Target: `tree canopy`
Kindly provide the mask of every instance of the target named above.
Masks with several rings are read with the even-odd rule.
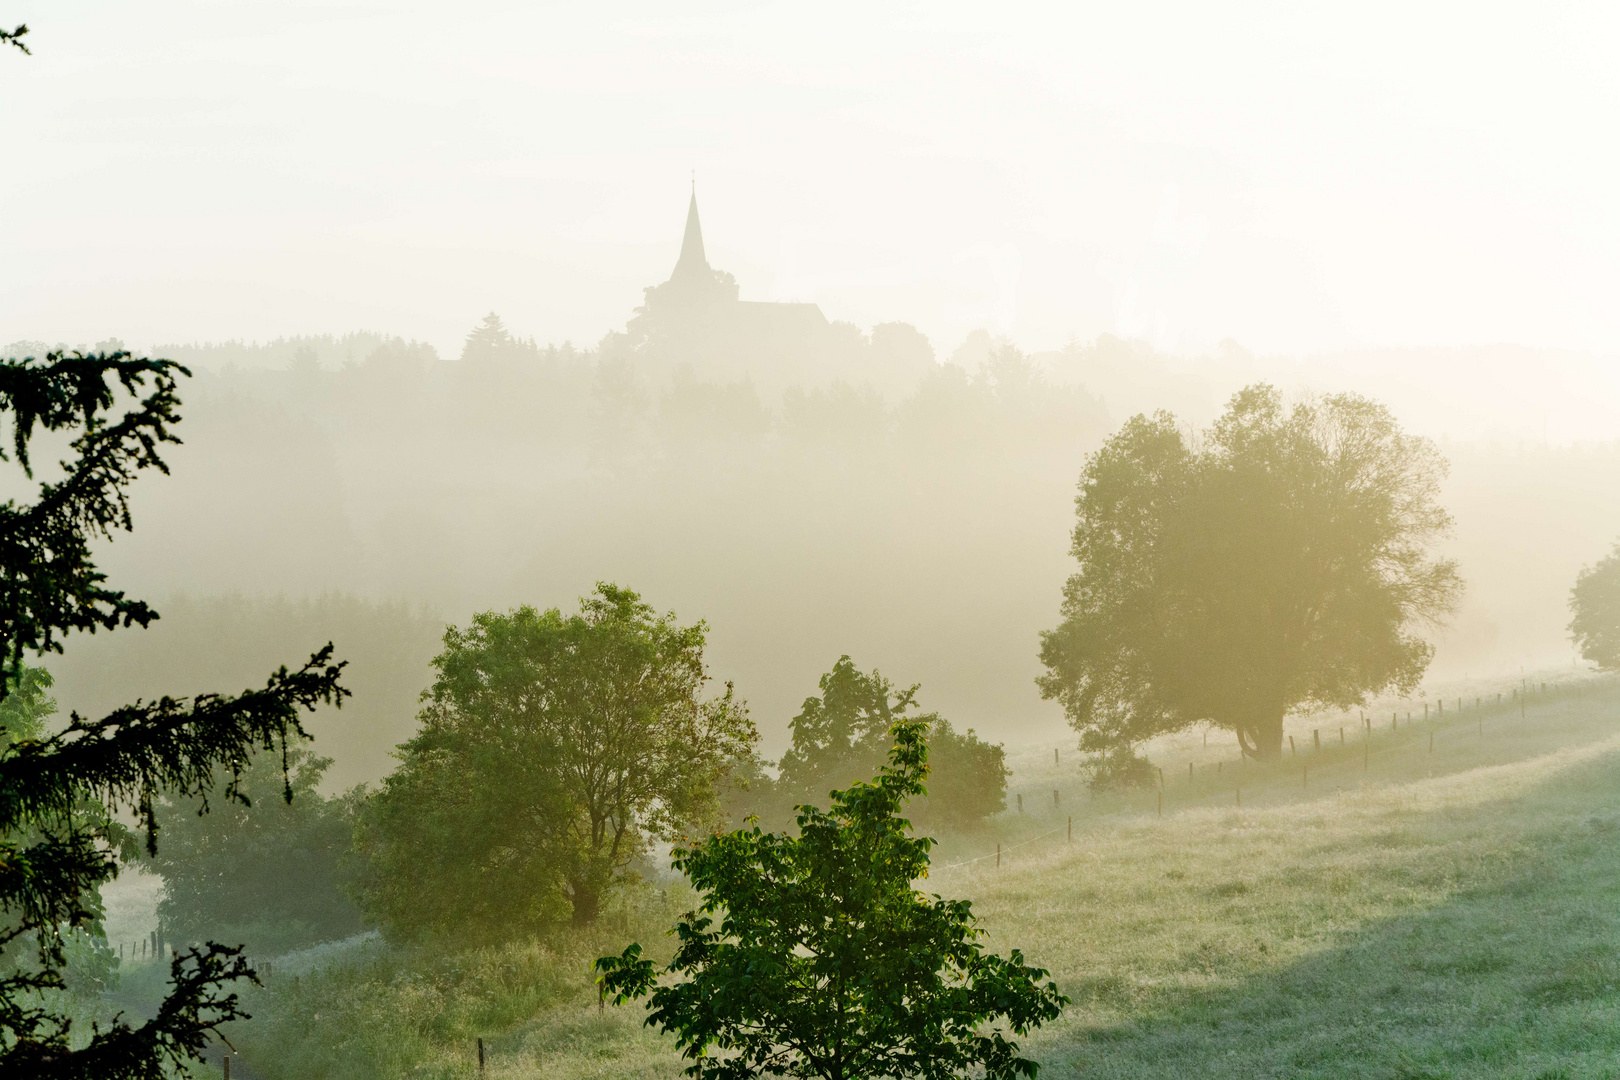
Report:
[[[744,706],[728,684],[721,695],[704,698],[706,624],[680,625],[673,613],[658,616],[634,591],[601,583],[573,615],[529,607],[477,615],[466,629],[447,629],[433,687],[424,693],[420,733],[400,748],[400,766],[364,808],[359,842],[371,861],[361,893],[366,907],[387,929],[406,938],[445,931],[488,936],[523,933],[549,921],[565,902],[576,925],[594,921],[606,891],[624,876],[651,839],[672,839],[716,820],[721,782],[757,738]]]
[[[164,879],[158,912],[166,938],[196,942],[211,937],[242,942],[255,952],[282,951],[357,933],[363,926],[358,910],[343,892],[352,848],[352,813],[359,791],[345,797],[325,798],[316,788],[332,761],[301,745],[289,747],[285,759],[291,775],[284,775],[280,755],[254,754],[237,785],[244,799],[213,806],[208,814],[199,813],[201,798],[164,798],[156,812],[164,842],[147,864]],[[223,768],[216,768],[215,788],[223,787],[229,778]],[[290,781],[294,797],[283,800],[283,785]]]
[[[131,837],[119,815],[132,811],[143,827],[148,853],[158,850],[154,804],[161,791],[197,796],[213,788],[217,765],[227,770],[220,797],[238,799],[241,768],[254,748],[286,750],[288,737],[305,737],[299,714],[321,703],[340,703],[344,691],[328,645],[297,671],[277,670],[263,688],[231,697],[207,694],[188,700],[167,697],[120,707],[98,721],[74,716],[55,734],[33,729],[0,741],[0,947],[15,961],[26,948],[33,956],[0,974],[0,1074],[22,1077],[153,1078],[195,1056],[219,1024],[242,1014],[225,984],[254,974],[236,949],[212,943],[173,957],[171,990],[153,1018],[135,1028],[122,1018],[72,1047],[70,1020],[52,1014],[42,993],[62,987],[66,935],[99,919],[99,887],[114,876]],[[33,502],[0,504],[0,654],[6,674],[0,694],[14,684],[31,693],[23,653],[61,652],[64,633],[145,625],[158,616],[149,606],[109,587],[89,555],[91,542],[132,528],[126,488],[144,468],[165,469],[161,447],[176,442],[178,364],[113,352],[86,356],[78,353],[0,362],[0,416],[10,415],[10,459],[31,479],[30,443],[39,432],[73,433],[57,479],[40,484]]]
[[[923,724],[931,761],[929,791],[912,807],[917,816],[926,822],[960,828],[977,824],[1004,809],[1007,772],[1003,747],[980,740],[972,729],[960,733],[938,712],[918,713],[919,683],[899,690],[877,670],[862,673],[846,654],[818,681],[819,695],[807,697],[790,724],[792,743],[780,760],[776,794],[797,804],[823,801],[830,790],[870,776],[883,764],[892,746],[891,730],[898,719],[911,718]]]
[[[1221,418],[1199,438],[1190,437],[1168,413],[1135,417],[1089,459],[1081,479],[1071,550],[1080,567],[1063,588],[1062,623],[1042,636],[1042,696],[1060,700],[1085,749],[1116,767],[1128,767],[1136,743],[1202,722],[1234,731],[1244,754],[1267,758],[1280,752],[1284,714],[1303,705],[1349,707],[1386,688],[1413,689],[1433,653],[1418,631],[1452,611],[1462,587],[1454,562],[1430,554],[1431,544],[1448,533],[1452,520],[1437,500],[1447,464],[1430,441],[1405,434],[1382,405],[1349,393],[1286,405],[1274,388],[1258,384],[1235,394]]]
[[[675,1035],[689,1064],[685,1074],[700,1080],[784,1076],[847,1080],[870,1077],[956,1077],[973,1071],[992,1080],[1038,1073],[1008,1034],[1021,1035],[1058,1016],[1068,999],[1015,949],[1008,958],[985,953],[969,902],[920,893],[912,883],[927,876],[932,840],[914,835],[902,812],[909,800],[924,793],[928,753],[924,720],[896,720],[888,760],[874,780],[832,793],[830,809],[801,808],[797,836],[750,829],[715,835],[675,851],[672,860],[704,898],[672,931],[680,943],[663,981],[636,944],[595,964],[616,1004],[650,995],[648,1023]]]
[[[1582,657],[1604,670],[1620,670],[1620,544],[1616,544],[1609,554],[1594,565],[1582,569],[1571,592],[1570,603],[1572,618],[1569,629]]]

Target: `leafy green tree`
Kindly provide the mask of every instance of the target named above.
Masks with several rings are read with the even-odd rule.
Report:
[[[632,591],[604,583],[572,615],[523,607],[506,614],[483,612],[465,629],[447,629],[434,684],[424,695],[421,732],[400,748],[401,765],[365,807],[360,838],[372,864],[362,888],[363,904],[386,928],[405,937],[452,930],[485,937],[525,932],[547,921],[562,898],[577,926],[594,921],[606,892],[623,877],[651,839],[670,839],[714,823],[722,781],[757,738],[744,706],[728,684],[723,695],[704,699],[706,624],[680,625],[673,614],[658,615]]]
[[[157,809],[157,821],[165,842],[149,864],[164,880],[158,913],[167,937],[181,942],[213,937],[245,943],[250,949],[282,951],[357,933],[363,926],[359,911],[343,891],[353,842],[351,816],[361,793],[326,799],[316,788],[332,760],[316,755],[305,746],[292,746],[286,752],[287,778],[280,758],[255,753],[237,784],[243,800],[226,802],[203,815],[201,798],[165,798]],[[229,782],[225,768],[215,769],[216,790]],[[290,778],[293,800],[282,799],[285,780]]]
[[[152,1018],[136,1028],[122,1019],[77,1040],[67,1017],[51,1012],[49,993],[63,988],[68,938],[100,918],[99,887],[114,876],[132,837],[119,815],[133,810],[150,853],[156,851],[155,801],[161,791],[195,795],[212,786],[217,764],[230,771],[220,796],[239,799],[240,768],[254,747],[271,749],[303,734],[299,713],[345,695],[329,645],[298,671],[278,670],[261,691],[134,703],[93,721],[75,715],[54,735],[32,728],[0,745],[0,950],[10,965],[0,976],[0,1075],[11,1077],[158,1078],[197,1054],[220,1023],[242,1015],[228,982],[254,976],[237,949],[211,943],[173,958],[170,991]],[[0,658],[6,678],[0,693],[18,684],[25,712],[30,685],[23,653],[59,652],[66,632],[146,625],[158,616],[149,606],[110,588],[91,558],[90,544],[131,528],[127,487],[144,468],[166,469],[159,450],[176,441],[178,364],[115,352],[87,356],[75,353],[0,362],[0,418],[9,415],[11,458],[31,480],[30,444],[38,432],[71,435],[56,479],[39,484],[33,502],[0,504]]]
[[[972,729],[957,733],[947,719],[930,713],[927,740],[932,771],[928,794],[920,800],[917,817],[930,826],[963,829],[981,825],[990,817],[1005,809],[1006,782],[1011,770],[1005,765],[1005,751],[1001,744],[992,744],[978,738]]]
[[[910,822],[899,816],[908,800],[923,793],[927,768],[926,723],[918,718],[896,720],[890,757],[874,781],[833,793],[829,811],[802,807],[797,836],[747,829],[710,837],[674,852],[673,862],[703,894],[702,903],[673,928],[680,944],[663,981],[638,944],[596,962],[601,982],[617,1003],[650,995],[648,1023],[676,1035],[692,1077],[734,1080],[763,1076],[819,1077],[830,1080],[876,1077],[1035,1076],[1039,1066],[1019,1054],[1007,1031],[1021,1036],[1059,1015],[1067,999],[1014,949],[1009,959],[984,952],[969,902],[921,894],[911,883],[927,875],[932,840],[912,835]]]
[[[1581,571],[1571,592],[1570,604],[1573,617],[1568,628],[1584,659],[1604,670],[1620,670],[1620,544],[1616,544],[1613,550],[1596,564]]]
[[[872,775],[885,761],[892,742],[889,734],[896,720],[912,717],[924,723],[932,762],[930,792],[915,809],[920,820],[960,828],[975,825],[1004,808],[1007,771],[1003,747],[980,740],[971,729],[960,734],[938,713],[914,713],[920,683],[900,691],[877,671],[862,673],[845,654],[819,681],[820,695],[806,698],[790,724],[793,743],[780,760],[775,796],[798,803],[822,800],[829,790]]]
[[[1215,426],[1194,440],[1167,413],[1135,417],[1089,459],[1081,479],[1072,549],[1081,569],[1065,584],[1061,625],[1042,635],[1042,696],[1060,700],[1085,749],[1115,763],[1132,759],[1121,751],[1162,733],[1208,722],[1234,732],[1245,755],[1269,759],[1281,752],[1283,716],[1301,705],[1349,707],[1390,686],[1410,692],[1426,668],[1433,649],[1416,631],[1451,612],[1462,587],[1453,561],[1431,557],[1429,545],[1449,531],[1451,517],[1437,502],[1446,464],[1430,441],[1404,434],[1384,406],[1349,393],[1285,406],[1275,388],[1259,384],[1236,394]]]

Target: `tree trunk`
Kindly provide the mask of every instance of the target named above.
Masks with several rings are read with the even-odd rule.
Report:
[[[595,921],[599,913],[602,895],[600,890],[580,883],[571,883],[569,892],[572,905],[572,925],[577,928],[589,926]]]
[[[1243,756],[1263,760],[1272,760],[1280,757],[1283,740],[1283,725],[1284,713],[1280,711],[1273,715],[1239,726],[1237,732]]]

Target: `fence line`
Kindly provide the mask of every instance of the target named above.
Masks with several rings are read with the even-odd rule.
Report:
[[[1430,740],[1427,753],[1434,752],[1433,735],[1436,728],[1457,728],[1467,712],[1475,712],[1482,720],[1485,713],[1508,715],[1517,710],[1525,719],[1530,698],[1538,698],[1538,704],[1551,704],[1554,698],[1582,698],[1581,690],[1586,687],[1602,690],[1615,688],[1613,680],[1599,678],[1551,684],[1542,683],[1539,692],[1531,691],[1531,680],[1525,680],[1523,690],[1493,703],[1484,699],[1484,695],[1477,695],[1475,705],[1471,710],[1465,707],[1456,708],[1450,717],[1441,712],[1427,718],[1427,728]],[[1397,733],[1398,743],[1392,744],[1378,740],[1383,745],[1373,750],[1373,726],[1369,723],[1363,725],[1363,746],[1352,749],[1347,743],[1338,761],[1317,762],[1318,769],[1324,772],[1331,769],[1360,765],[1364,771],[1369,770],[1371,757],[1385,758],[1399,751],[1411,752],[1415,743],[1421,747],[1410,727],[1420,722],[1409,717],[1407,730]],[[1072,816],[1066,825],[1057,827],[1005,847],[998,844],[996,850],[980,856],[931,868],[931,873],[960,868],[995,859],[998,866],[1002,855],[1027,845],[1068,830],[1072,838]],[[1195,805],[1207,803],[1213,799],[1225,797],[1225,791],[1215,791],[1189,797],[1184,805]],[[1312,760],[1321,752],[1319,740],[1316,751],[1306,755],[1299,767],[1302,783],[1307,785],[1308,770]],[[1166,790],[1161,768],[1160,799]],[[1274,782],[1282,778],[1281,774],[1265,778],[1265,782]],[[1241,782],[1233,785],[1233,792],[1241,791]],[[1476,738],[1484,738],[1482,729]],[[1370,716],[1364,720],[1373,721]]]

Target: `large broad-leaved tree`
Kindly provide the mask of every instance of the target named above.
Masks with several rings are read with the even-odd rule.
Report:
[[[1236,394],[1215,426],[1194,437],[1166,413],[1133,418],[1088,460],[1080,485],[1071,550],[1080,567],[1063,589],[1062,623],[1042,635],[1042,696],[1060,700],[1085,749],[1127,768],[1137,743],[1202,723],[1232,731],[1245,755],[1267,759],[1280,753],[1285,714],[1303,706],[1349,708],[1386,689],[1412,690],[1433,653],[1422,632],[1451,612],[1462,589],[1455,563],[1432,552],[1452,523],[1438,496],[1447,465],[1431,441],[1404,433],[1384,406],[1344,393],[1287,405],[1274,388],[1258,384]]]
[[[360,894],[367,910],[392,933],[406,938],[448,933],[488,939],[530,932],[554,918],[563,903],[577,926],[594,921],[607,894],[654,839],[673,839],[717,821],[721,786],[733,764],[746,757],[757,734],[729,683],[722,694],[704,697],[706,624],[681,625],[672,613],[659,615],[632,590],[601,583],[574,614],[530,608],[478,614],[466,628],[449,628],[434,666],[438,677],[424,696],[420,732],[399,749],[400,764],[361,814],[360,844],[370,861]]]
[[[1015,949],[1006,957],[986,952],[969,902],[922,893],[914,883],[927,877],[932,840],[914,835],[903,813],[908,801],[924,793],[928,754],[925,721],[911,718],[893,724],[891,753],[875,779],[832,793],[830,809],[800,807],[797,835],[746,829],[711,836],[674,852],[673,863],[702,895],[701,903],[674,926],[678,951],[661,972],[636,945],[596,963],[602,985],[617,1003],[650,996],[648,1022],[675,1036],[696,1080],[744,1080],[764,1076],[857,1080],[868,1078],[1035,1077],[1039,1066],[1020,1054],[1016,1039],[1058,1016],[1068,999]]]
[[[1583,658],[1604,670],[1620,670],[1620,543],[1609,554],[1592,566],[1584,568],[1578,575],[1570,597],[1572,617],[1569,630]]]

